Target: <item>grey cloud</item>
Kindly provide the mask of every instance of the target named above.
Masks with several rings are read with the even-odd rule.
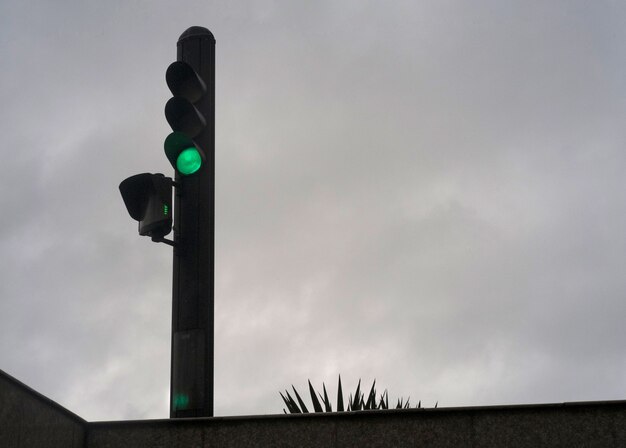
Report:
[[[162,76],[175,56],[175,39],[190,24],[207,25],[217,37],[216,413],[220,415],[282,412],[278,389],[325,381],[333,390],[339,372],[348,384],[375,379],[393,395],[444,405],[620,398],[624,391],[623,268],[626,255],[624,193],[624,8],[616,2],[491,2],[395,2],[389,5],[321,1],[307,6],[261,0],[244,5],[212,3],[174,11],[165,4],[24,2],[4,9],[0,57],[14,62],[2,70],[0,125],[3,141],[0,247],[3,255],[0,273],[0,367],[88,419],[150,418],[167,416],[171,251],[136,235],[136,224],[127,217],[116,187],[123,178],[141,171],[171,173],[161,148],[168,129],[161,110],[169,95]]]

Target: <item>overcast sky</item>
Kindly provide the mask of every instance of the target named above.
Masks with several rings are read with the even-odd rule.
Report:
[[[0,0],[0,185],[0,368],[88,420],[168,418],[172,248],[139,236],[117,189],[123,178],[145,171],[174,175],[161,147],[169,129],[162,110],[170,95],[164,80],[165,69],[176,57],[176,38],[191,25],[206,26],[216,37],[216,308],[215,415],[283,413],[279,390],[325,382],[334,396],[338,374],[351,390],[359,379],[424,405],[451,406],[626,399],[626,3],[622,1],[310,1],[84,1]]]

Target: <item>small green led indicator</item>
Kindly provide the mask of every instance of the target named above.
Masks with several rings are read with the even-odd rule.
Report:
[[[182,409],[186,408],[189,404],[189,398],[187,395],[181,394],[176,394],[174,397],[174,409]]]
[[[163,211],[164,215],[166,215],[167,216],[169,212],[169,208],[168,205],[164,205],[163,207]]]

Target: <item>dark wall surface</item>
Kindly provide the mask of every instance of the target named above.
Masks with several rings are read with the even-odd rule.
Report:
[[[29,448],[33,447],[52,448],[84,448],[85,442],[86,428],[87,424],[84,420],[0,370],[0,448]]]
[[[88,434],[88,448],[147,447],[153,448],[202,447],[220,448],[341,447],[425,447],[429,448],[450,447],[458,448],[469,447],[526,448],[549,447],[626,448],[626,401],[541,405],[426,409],[414,410],[366,411],[346,413],[213,418],[199,419],[91,423]]]
[[[626,448],[626,401],[596,402],[532,405],[347,412],[326,414],[282,415],[104,422],[87,422],[54,402],[0,371],[0,448],[123,448],[188,448],[276,448],[289,447],[306,448],[385,447],[394,448],[411,447],[498,448],[577,447]]]

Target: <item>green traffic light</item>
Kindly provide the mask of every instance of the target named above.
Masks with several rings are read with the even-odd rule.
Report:
[[[177,159],[176,165],[179,172],[184,175],[189,175],[194,173],[199,170],[202,164],[202,160],[200,155],[198,151],[195,147],[189,147],[180,152]]]

